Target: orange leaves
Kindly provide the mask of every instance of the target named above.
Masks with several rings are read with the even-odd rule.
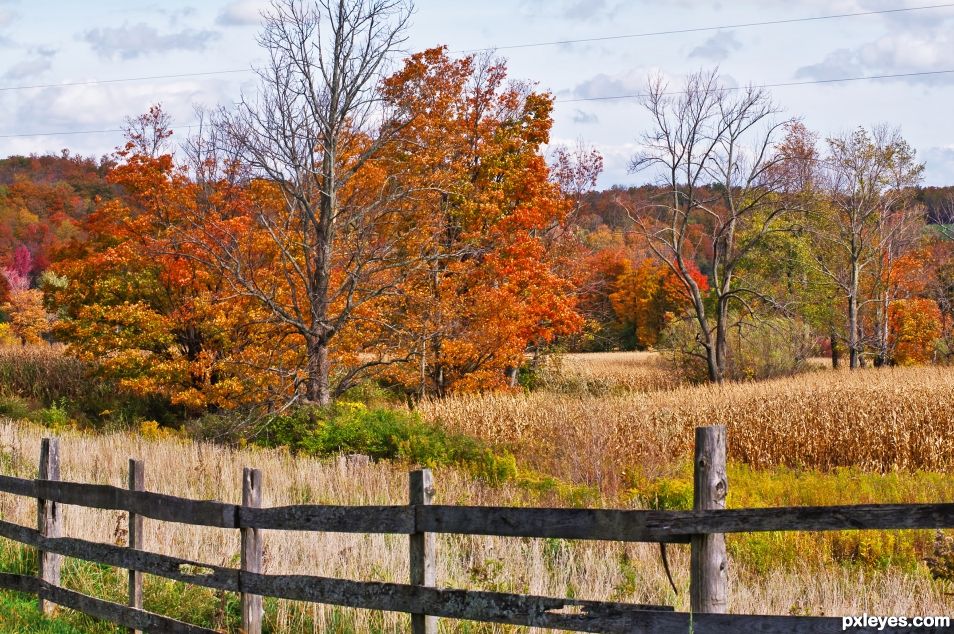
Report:
[[[11,332],[23,345],[39,343],[50,328],[50,317],[44,309],[42,290],[17,288],[9,290],[7,302],[0,307],[2,311],[9,315]]]
[[[209,206],[230,196],[227,184],[213,184],[212,191],[202,189],[174,165],[169,155],[151,156],[142,153],[145,139],[139,139],[119,153],[125,160],[110,172],[109,181],[121,187],[124,197],[102,203],[84,225],[88,240],[62,252],[52,270],[69,281],[62,287],[48,289],[48,300],[63,316],[55,331],[77,355],[97,359],[104,373],[124,389],[141,396],[160,397],[191,412],[211,407],[232,407],[260,395],[250,390],[259,377],[247,379],[240,356],[247,345],[247,321],[256,315],[240,298],[232,296],[222,277],[201,261],[201,250],[195,240],[206,228],[213,233],[220,225],[244,225],[233,217],[244,213],[243,205],[234,205],[223,215]],[[220,237],[229,232],[225,230],[213,235]]]
[[[636,344],[642,348],[654,346],[673,313],[683,311],[691,305],[689,296],[682,281],[667,265],[654,259],[645,258],[634,267],[628,261],[624,261],[623,271],[616,278],[614,285],[617,290],[609,296],[615,312],[620,321],[629,325],[634,329]],[[690,263],[690,274],[704,293],[708,287],[707,279]]]
[[[210,406],[227,407],[267,392],[285,398],[305,383],[310,397],[318,363],[329,365],[331,378],[346,384],[365,366],[387,365],[395,379],[428,392],[498,387],[505,381],[505,369],[522,365],[526,353],[582,326],[553,230],[564,223],[572,203],[552,177],[539,148],[549,137],[552,97],[507,82],[504,64],[476,58],[451,59],[443,48],[413,55],[400,71],[383,83],[391,132],[379,143],[363,132],[343,128],[337,140],[340,179],[331,197],[323,172],[304,175],[294,196],[286,183],[259,179],[206,178],[200,185],[158,150],[168,135],[160,111],[143,116],[108,179],[123,190],[123,199],[101,205],[86,226],[90,239],[56,267],[71,283],[53,298],[68,316],[59,332],[85,354],[108,358],[106,366],[127,390],[158,395],[192,411]],[[213,165],[208,173],[225,174],[230,166]]]
[[[899,365],[913,365],[929,363],[932,359],[935,352],[935,346],[941,335],[942,327],[942,319],[940,309],[934,300],[918,298],[898,300],[891,304],[889,318],[891,345],[893,349],[893,361]]]
[[[559,273],[557,252],[544,236],[563,221],[571,203],[551,177],[539,148],[550,136],[552,97],[506,82],[506,67],[500,62],[474,57],[452,60],[441,47],[415,55],[387,83],[388,94],[398,111],[414,114],[401,139],[410,152],[394,157],[411,183],[421,187],[418,232],[427,263],[403,288],[407,300],[404,324],[416,337],[417,360],[394,373],[399,380],[422,391],[442,395],[450,391],[496,388],[505,384],[505,370],[523,365],[526,352],[582,327],[569,280]]]

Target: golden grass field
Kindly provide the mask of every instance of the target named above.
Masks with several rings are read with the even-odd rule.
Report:
[[[303,503],[406,504],[406,469],[382,463],[344,473],[334,462],[302,459],[271,451],[235,451],[213,446],[169,441],[151,441],[125,434],[91,436],[71,433],[62,437],[63,479],[124,485],[128,456],[145,459],[147,489],[186,497],[240,501],[242,467],[252,466],[263,470],[266,505]],[[444,586],[675,605],[679,609],[688,609],[688,548],[671,545],[671,566],[680,592],[674,596],[666,580],[655,545],[459,536],[438,536],[438,584]],[[923,576],[902,570],[869,570],[853,567],[834,567],[822,574],[808,565],[760,573],[733,562],[731,606],[734,612],[769,613],[858,614],[947,613],[951,602],[940,587]],[[314,574],[346,578],[401,582],[407,579],[407,537],[265,531],[266,573]],[[406,632],[405,616],[281,602],[267,613],[269,624],[276,632]],[[236,566],[239,546],[238,531],[183,526],[146,520],[145,546],[148,550],[215,564]],[[504,505],[533,503],[526,493],[509,487],[487,488],[449,470],[436,473],[437,502]],[[4,472],[24,476],[34,475],[43,429],[5,420],[0,425]],[[65,507],[65,534],[107,542],[123,542],[124,513]],[[220,601],[213,592],[201,592],[186,601],[171,585],[147,577],[146,606],[189,620],[197,610],[215,611]],[[0,517],[27,525],[35,523],[35,505],[0,494]],[[102,580],[67,576],[73,588],[93,593],[122,600],[122,583],[110,586]],[[463,624],[450,624],[450,631],[511,632],[516,628],[489,625],[464,629]]]
[[[680,385],[658,389],[665,371],[653,352],[587,355],[570,355],[561,362],[563,391],[544,390],[525,393],[460,395],[419,405],[425,417],[455,430],[506,446],[533,467],[577,483],[599,486],[604,491],[616,492],[634,478],[666,475],[688,456],[695,426],[727,425],[729,459],[762,468],[777,465],[828,470],[840,466],[853,466],[872,471],[950,470],[954,465],[954,369],[942,367],[889,368],[858,371],[817,371],[788,378],[721,385]]]
[[[647,502],[633,492],[657,482],[685,481],[693,427],[702,424],[728,425],[730,467],[729,502],[733,507],[878,502],[952,501],[954,492],[954,374],[945,368],[866,370],[858,373],[819,371],[786,379],[712,387],[679,384],[652,352],[566,356],[546,369],[539,391],[460,396],[420,404],[424,417],[512,450],[521,468],[558,477],[563,481],[600,487],[602,504],[635,508]],[[729,536],[731,612],[773,614],[950,614],[953,606],[951,580],[933,580],[925,562],[935,538],[933,532],[871,532]],[[187,497],[239,502],[243,466],[264,471],[264,503],[406,504],[407,465],[379,463],[344,471],[334,461],[295,457],[281,451],[227,448],[175,439],[148,439],[128,433],[95,434],[61,433],[64,479],[124,486],[128,457],[145,459],[147,489]],[[670,546],[670,559],[679,594],[669,588],[656,545],[438,535],[438,584],[442,586],[669,605],[688,610],[688,547]],[[408,578],[406,537],[265,531],[266,571],[400,582]],[[273,632],[398,632],[407,630],[406,616],[286,602],[267,603],[267,623]],[[219,565],[238,565],[239,532],[146,521],[146,549]],[[492,505],[552,505],[570,502],[517,485],[488,486],[454,469],[436,470],[437,503]],[[179,618],[227,626],[227,596],[147,577],[145,607]],[[27,477],[35,475],[40,439],[50,431],[29,423],[0,418],[0,472]],[[124,513],[66,507],[66,535],[123,544]],[[65,578],[71,588],[122,601],[125,577],[105,570],[97,577],[70,561]],[[36,522],[36,505],[0,494],[0,517],[29,526]],[[520,628],[445,622],[447,632],[514,632]],[[0,563],[7,567],[20,556],[14,544],[0,540]]]

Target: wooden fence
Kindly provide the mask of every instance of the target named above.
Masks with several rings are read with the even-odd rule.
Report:
[[[39,576],[0,574],[0,587],[36,594],[45,612],[58,604],[128,627],[131,631],[205,633],[213,631],[142,610],[142,573],[147,573],[187,583],[241,594],[243,632],[254,634],[261,632],[262,596],[367,609],[411,613],[413,633],[435,634],[439,617],[587,632],[719,633],[740,632],[842,632],[841,617],[727,615],[728,578],[724,534],[742,532],[954,528],[954,504],[869,505],[725,510],[725,428],[705,427],[696,430],[694,511],[667,511],[443,506],[432,504],[434,484],[428,469],[410,473],[408,506],[361,506],[306,505],[261,508],[263,480],[258,470],[244,470],[242,505],[187,499],[144,491],[143,463],[130,459],[129,488],[60,481],[58,439],[43,439],[38,480],[0,476],[0,491],[38,500],[38,525],[36,530],[0,520],[0,536],[37,548],[40,554]],[[690,613],[676,612],[670,607],[437,588],[434,542],[435,533],[691,544]],[[262,530],[281,530],[408,534],[411,577],[408,584],[355,581],[303,575],[271,575],[262,573]],[[241,567],[233,569],[142,551],[142,518],[241,531]],[[129,570],[129,603],[122,606],[60,587],[60,565],[64,555]],[[122,511],[129,513],[129,544],[125,547],[62,536],[63,504]],[[902,631],[885,626],[880,632]]]

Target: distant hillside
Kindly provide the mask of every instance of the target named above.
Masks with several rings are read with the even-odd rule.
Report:
[[[7,264],[17,246],[27,246],[33,257],[33,273],[39,272],[47,266],[51,251],[59,244],[79,235],[81,223],[93,208],[97,198],[110,198],[114,192],[105,177],[110,164],[107,158],[98,160],[88,157],[72,156],[66,151],[58,156],[49,155],[13,156],[0,160],[0,264]]]

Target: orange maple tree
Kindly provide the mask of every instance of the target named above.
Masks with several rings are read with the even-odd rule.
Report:
[[[674,315],[684,312],[691,307],[691,300],[685,286],[668,265],[653,258],[644,258],[634,266],[627,260],[614,283],[616,291],[609,296],[619,320],[633,329],[637,346],[641,348],[653,347],[657,342],[660,334]],[[690,260],[687,267],[702,293],[708,291],[708,280]]]
[[[583,321],[575,309],[571,280],[560,274],[558,242],[548,240],[549,232],[564,223],[573,203],[553,180],[540,147],[550,139],[552,96],[506,80],[506,65],[489,57],[452,59],[441,46],[410,57],[402,69],[387,81],[386,95],[398,109],[415,113],[403,135],[408,161],[406,170],[423,184],[419,205],[427,211],[419,229],[427,239],[425,266],[407,286],[407,310],[416,339],[416,360],[394,375],[405,384],[416,385],[420,393],[446,394],[450,391],[501,387],[524,362],[527,351],[580,328]]]
[[[192,413],[211,407],[233,407],[253,397],[251,388],[262,388],[260,376],[244,372],[242,355],[255,339],[248,325],[255,313],[238,298],[230,297],[223,280],[180,245],[178,231],[170,230],[184,214],[196,215],[209,199],[227,194],[221,191],[210,192],[198,186],[184,171],[176,167],[170,154],[148,153],[143,138],[132,132],[129,142],[117,152],[118,164],[109,172],[109,182],[121,188],[123,196],[101,203],[82,225],[86,239],[73,241],[58,252],[51,271],[65,280],[63,285],[48,288],[48,303],[60,313],[54,333],[78,356],[96,361],[104,374],[117,381],[120,387],[142,397],[159,397]],[[172,133],[156,107],[137,121],[141,124],[151,119],[154,126],[152,134],[159,144]]]
[[[900,299],[891,304],[889,316],[890,326],[890,342],[893,353],[893,362],[898,365],[913,365],[929,363],[935,354],[936,344],[942,333],[942,318],[940,309],[935,301],[927,298]]]

